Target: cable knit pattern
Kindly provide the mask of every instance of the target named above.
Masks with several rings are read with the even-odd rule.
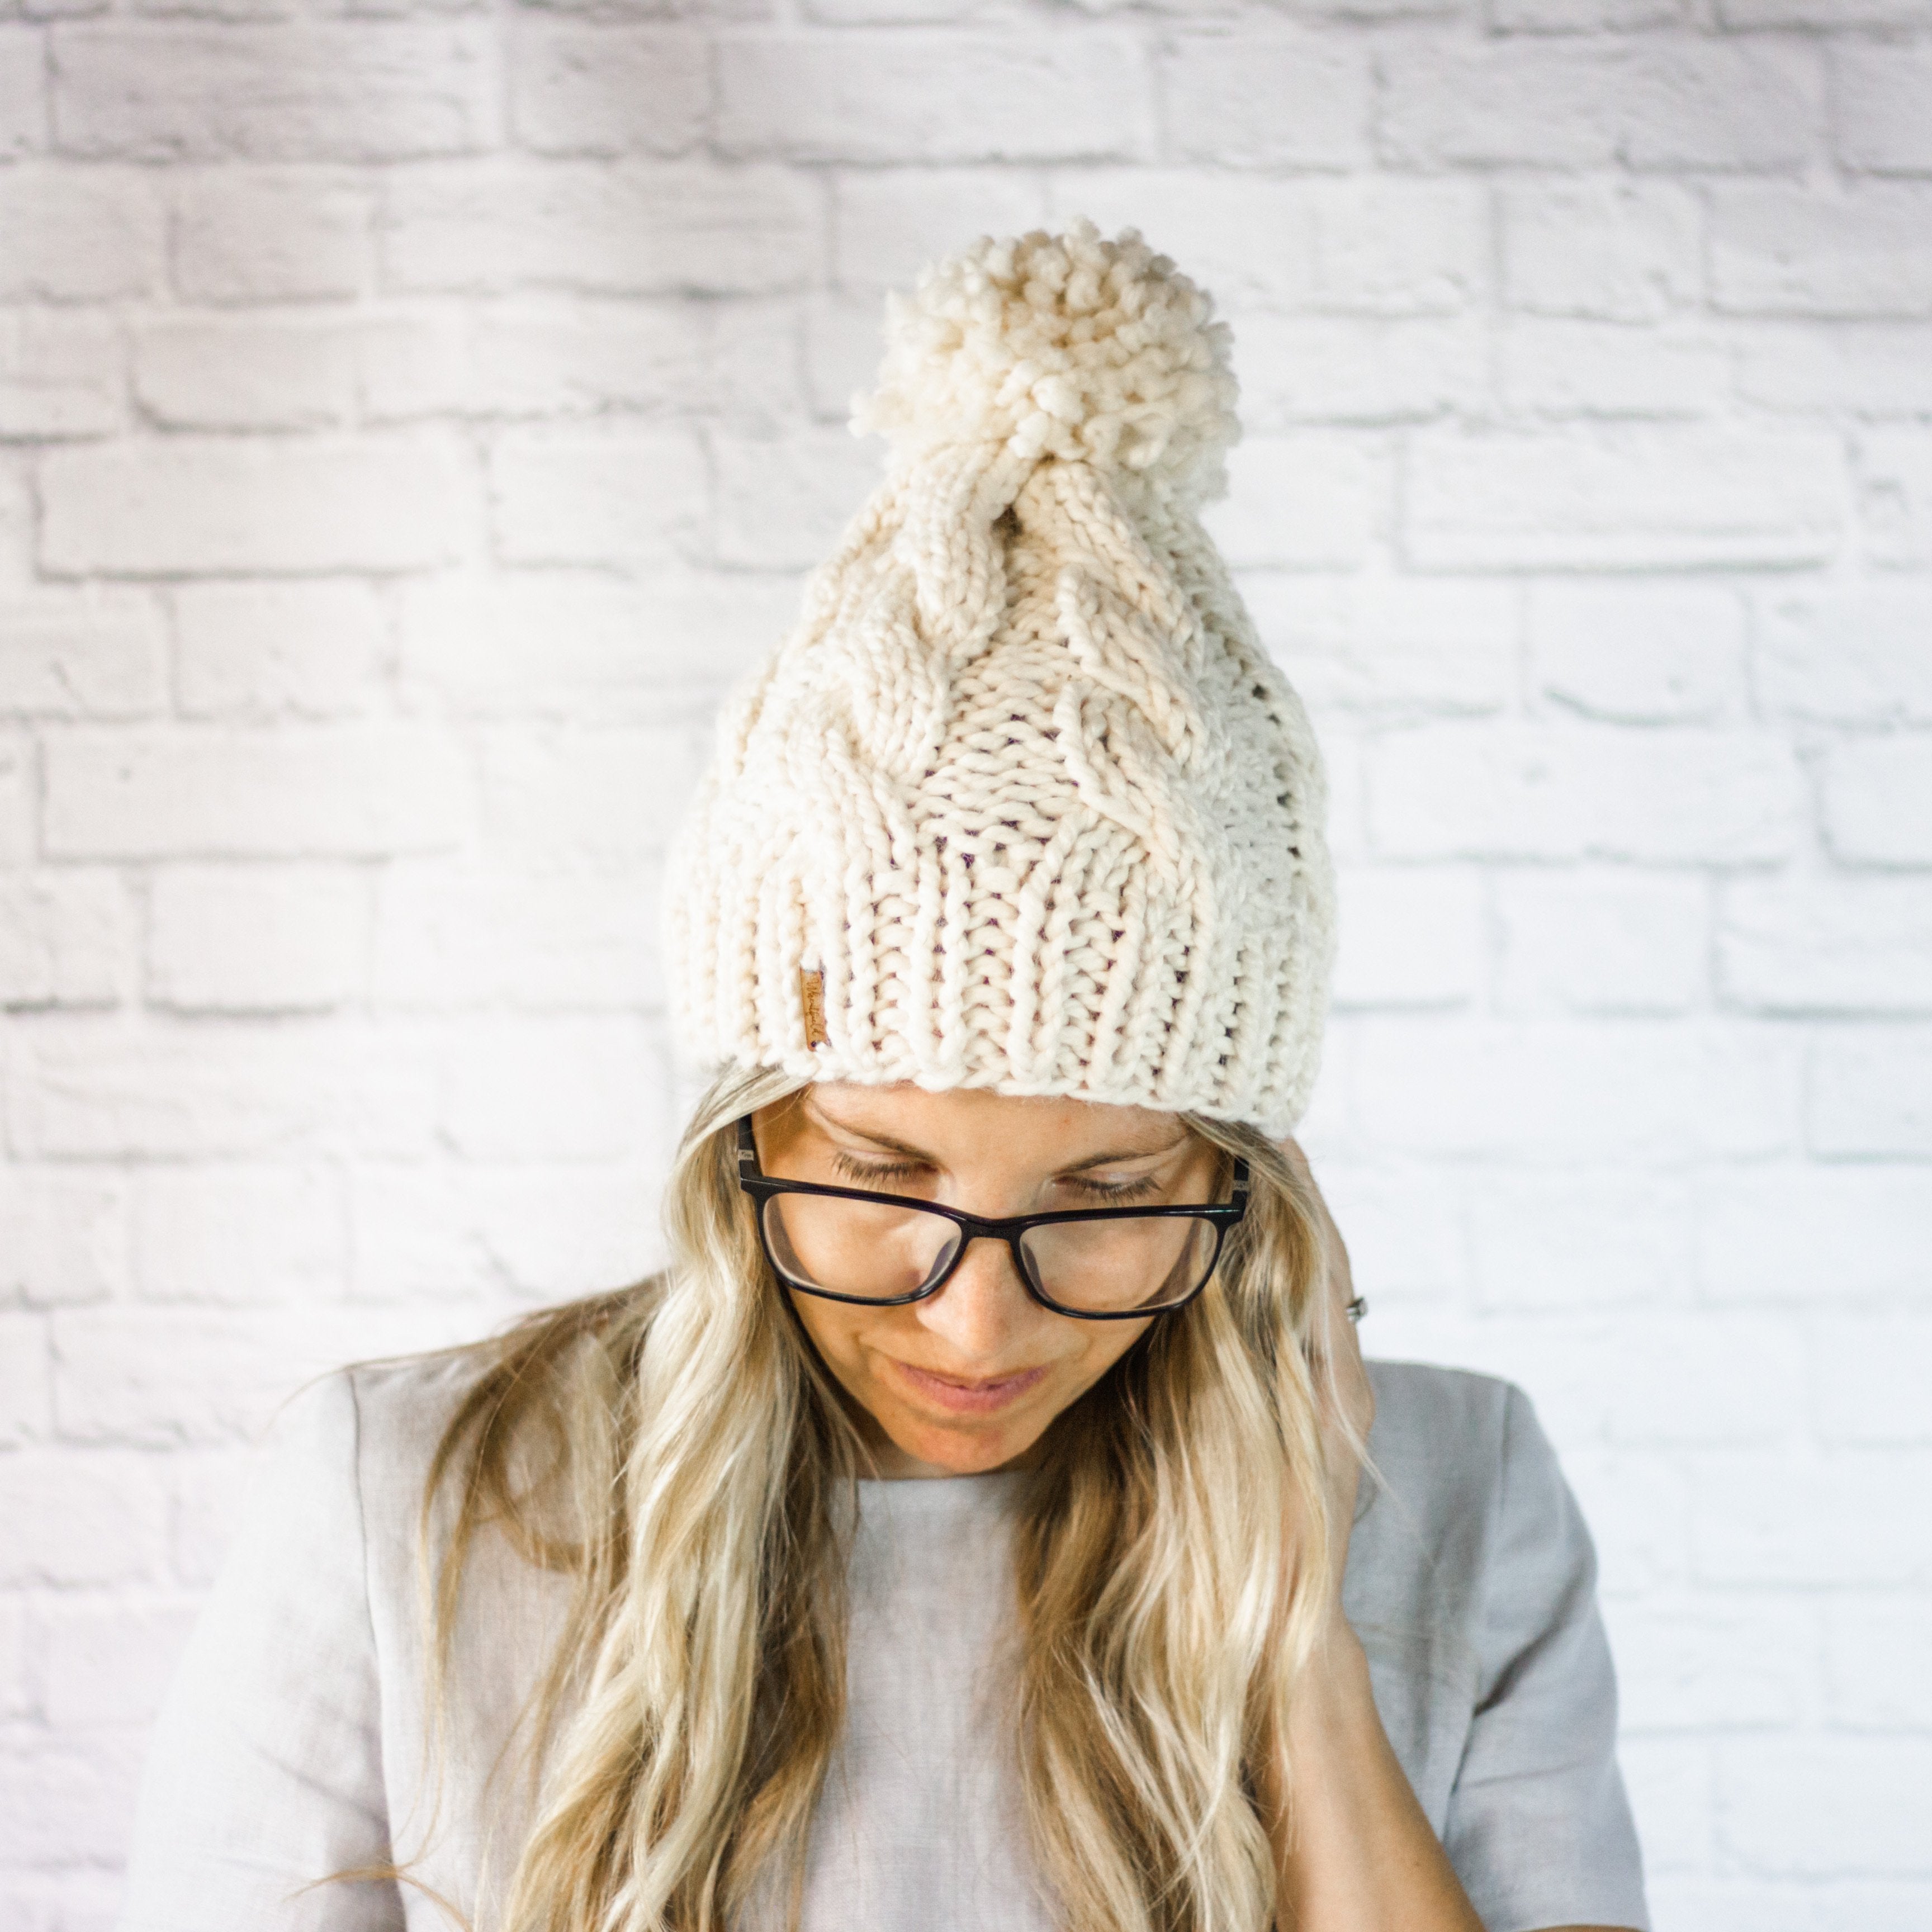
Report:
[[[712,764],[673,856],[666,925],[682,1042],[707,1060],[780,1065],[809,1078],[967,1086],[1196,1111],[1286,1132],[1304,1108],[1317,1065],[1334,925],[1322,768],[1300,704],[1268,658],[1196,511],[1224,487],[1223,452],[1238,434],[1226,326],[1211,322],[1210,299],[1130,231],[1110,242],[1084,222],[1064,236],[987,241],[924,272],[914,297],[892,302],[879,388],[855,406],[855,428],[883,430],[892,446],[888,477],[809,585],[802,622],[726,709]],[[826,1041],[808,1042],[800,969],[822,972]]]

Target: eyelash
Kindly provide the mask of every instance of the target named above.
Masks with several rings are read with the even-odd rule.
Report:
[[[844,1178],[860,1185],[910,1177],[920,1171],[918,1165],[910,1162],[886,1162],[862,1161],[841,1150],[834,1150],[831,1160],[835,1171]]]
[[[1131,1182],[1113,1184],[1096,1183],[1070,1176],[1064,1184],[1076,1188],[1101,1202],[1126,1203],[1159,1192],[1158,1186],[1151,1178],[1145,1178]]]
[[[861,1187],[908,1178],[922,1171],[920,1165],[912,1162],[884,1162],[861,1160],[842,1150],[834,1150],[831,1160],[836,1173]],[[1062,1184],[1077,1190],[1100,1203],[1129,1203],[1160,1191],[1152,1178],[1112,1185],[1091,1181],[1076,1176],[1066,1178]]]

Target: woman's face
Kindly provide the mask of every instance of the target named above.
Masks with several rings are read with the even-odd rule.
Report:
[[[916,1197],[992,1219],[1061,1210],[1213,1199],[1218,1155],[1170,1113],[1070,1100],[825,1083],[760,1111],[754,1117],[761,1166],[766,1176]],[[907,1305],[867,1307],[795,1293],[793,1304],[823,1360],[856,1406],[883,1475],[923,1477],[986,1472],[1024,1458],[1051,1422],[1132,1347],[1154,1318],[1088,1322],[1060,1316],[1030,1298],[1004,1242],[978,1240],[938,1292]]]

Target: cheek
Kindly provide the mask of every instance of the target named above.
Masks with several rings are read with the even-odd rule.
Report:
[[[884,1420],[903,1396],[890,1378],[884,1358],[920,1360],[921,1354],[910,1310],[875,1310],[796,1294],[791,1299],[802,1326],[826,1368],[848,1395],[875,1419]]]
[[[1102,1377],[1120,1360],[1127,1354],[1152,1324],[1148,1321],[1080,1324],[1090,1338],[1071,1366],[1072,1372],[1063,1408]]]
[[[793,1294],[788,1298],[800,1323],[822,1358],[844,1380],[860,1358],[859,1338],[868,1328],[876,1324],[878,1317],[871,1312],[808,1296]]]

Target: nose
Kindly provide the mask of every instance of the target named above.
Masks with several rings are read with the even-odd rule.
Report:
[[[971,1242],[957,1270],[937,1293],[911,1306],[922,1326],[944,1342],[952,1360],[964,1369],[983,1365],[988,1371],[1012,1367],[1014,1344],[1020,1332],[1040,1313],[1016,1271],[1012,1255],[1005,1241],[982,1237]]]

